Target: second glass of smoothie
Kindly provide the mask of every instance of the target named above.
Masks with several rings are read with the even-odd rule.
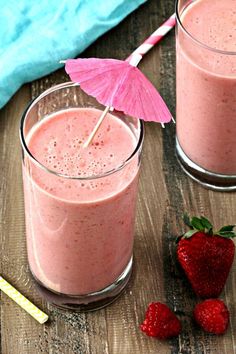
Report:
[[[77,84],[65,83],[49,89],[32,102],[22,118],[20,134],[23,152],[23,174],[28,258],[31,271],[41,293],[48,301],[65,308],[89,310],[100,308],[110,303],[121,293],[128,281],[131,273],[132,265],[135,213],[141,152],[143,139],[143,126],[139,120],[114,111],[108,114],[89,148],[82,147],[101,114],[104,107],[99,105],[95,99],[85,94]]]
[[[176,54],[177,108],[176,112],[177,132],[177,155],[182,167],[188,175],[205,186],[212,189],[229,191],[236,190],[236,4],[235,0],[197,0],[193,1],[185,0],[177,0],[176,5],[177,26],[176,47]]]

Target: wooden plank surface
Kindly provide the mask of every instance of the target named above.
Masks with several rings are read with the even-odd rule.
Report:
[[[216,226],[227,223],[236,223],[236,194],[215,192],[204,189],[184,175],[176,161],[174,145],[175,128],[173,124],[162,130],[158,124],[146,123],[146,134],[143,155],[136,223],[135,256],[135,265],[131,280],[124,293],[115,303],[104,309],[91,313],[81,314],[59,310],[44,302],[36,292],[27,265],[25,238],[23,199],[21,176],[21,156],[18,129],[20,116],[29,100],[50,86],[67,80],[64,70],[60,71],[22,87],[7,105],[0,113],[0,148],[1,190],[0,209],[1,215],[0,232],[1,243],[0,272],[6,278],[36,304],[50,314],[50,322],[44,325],[39,325],[3,294],[1,294],[1,328],[0,345],[2,354],[120,354],[213,353],[232,354],[236,353],[236,261],[234,265],[222,296],[230,309],[232,319],[226,335],[218,337],[205,334],[196,327],[191,318],[192,309],[197,300],[176,265],[174,238],[185,230],[181,218],[185,209],[191,214],[204,214],[213,220]],[[118,26],[102,37],[81,56],[124,58],[167,18],[174,12],[174,0],[149,0],[146,4],[133,13]],[[175,66],[174,35],[173,31],[164,41],[150,52],[140,66],[143,71],[159,89],[174,114],[175,108]],[[139,329],[147,304],[152,301],[163,301],[179,312],[183,325],[183,331],[179,338],[164,342],[146,337]]]

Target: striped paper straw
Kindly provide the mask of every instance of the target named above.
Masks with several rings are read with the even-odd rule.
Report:
[[[166,21],[154,32],[129,56],[126,60],[129,61],[131,65],[136,66],[137,66],[139,62],[142,58],[144,54],[145,54],[159,42],[160,42],[169,31],[175,26],[176,22],[176,17],[174,13],[170,18]]]
[[[145,54],[151,49],[159,42],[163,39],[166,34],[176,25],[176,15],[174,14],[167,20],[155,31],[129,56],[126,60],[127,61],[133,66],[137,66]],[[161,123],[161,125],[164,129],[164,123]],[[172,116],[172,120],[175,124],[175,121],[173,117]]]
[[[41,324],[45,323],[48,319],[48,315],[43,312],[32,303],[26,298],[18,291],[3,278],[0,275],[0,290],[1,290],[13,300],[22,308],[36,320]]]

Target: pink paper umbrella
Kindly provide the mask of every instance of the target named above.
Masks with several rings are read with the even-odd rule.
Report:
[[[126,114],[148,121],[152,121],[166,123],[171,120],[171,115],[166,105],[156,89],[140,70],[126,61],[111,59],[100,59],[92,58],[90,59],[75,59],[67,60],[66,65],[66,71],[69,75],[72,81],[78,82],[83,90],[97,99],[97,101],[106,106],[114,107],[117,110],[122,111]]]
[[[171,114],[162,98],[156,89],[140,70],[136,67],[145,53],[146,53],[170,31],[175,25],[175,15],[173,15],[160,27],[140,46],[124,61],[113,59],[100,59],[96,58],[82,59],[67,59],[65,68],[72,81],[79,83],[81,88],[88,94],[94,97],[103,105],[107,106],[90,136],[85,146],[89,144],[110,108],[114,108],[127,114],[136,117],[145,121],[152,121],[162,123],[168,123],[172,118]]]

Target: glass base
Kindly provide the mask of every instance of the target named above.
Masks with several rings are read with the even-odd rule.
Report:
[[[182,149],[176,137],[176,152],[178,161],[180,165],[186,174],[194,180],[202,185],[206,188],[218,191],[223,191],[230,192],[236,190],[236,175],[227,175],[214,173],[204,169],[196,164],[191,160],[187,156]]]
[[[32,272],[31,272],[34,279],[36,283],[36,288],[40,295],[47,301],[60,308],[65,309],[82,312],[94,311],[95,310],[100,309],[110,304],[117,299],[124,289],[128,282],[130,278],[132,270],[133,258],[132,256],[127,266],[121,275],[117,278],[115,282],[107,287],[99,291],[86,295],[77,296],[75,295],[68,295],[60,293],[55,292],[45,287],[35,276]]]

